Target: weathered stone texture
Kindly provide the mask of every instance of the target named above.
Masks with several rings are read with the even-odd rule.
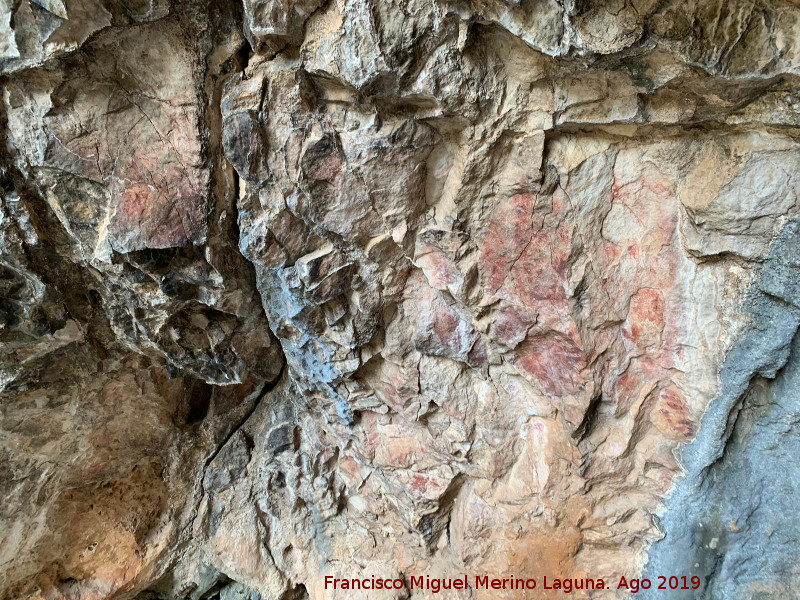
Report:
[[[0,599],[344,599],[377,596],[324,589],[323,576],[446,577],[475,574],[583,577],[702,575],[702,598],[760,598],[796,589],[794,504],[799,306],[798,250],[800,7],[788,0],[738,2],[498,0],[230,0],[220,1],[22,0],[0,4],[0,62],[3,136],[0,175]],[[497,598],[492,589],[449,593],[451,598]],[[381,598],[437,598],[405,587]],[[761,464],[779,465],[780,473],[767,478]],[[591,598],[624,598],[614,589]]]

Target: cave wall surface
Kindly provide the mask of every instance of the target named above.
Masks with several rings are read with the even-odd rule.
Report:
[[[0,0],[0,599],[59,600],[290,600],[562,598],[564,592],[472,589],[437,594],[410,587],[410,577],[478,575],[605,579],[681,575],[701,577],[700,590],[641,591],[648,600],[792,598],[800,588],[798,499],[800,437],[800,4],[786,0]],[[324,577],[402,578],[404,588],[379,592],[325,589]],[[612,589],[572,597],[627,598],[628,592]]]

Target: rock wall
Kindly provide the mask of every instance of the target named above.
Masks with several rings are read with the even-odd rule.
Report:
[[[0,598],[40,600],[160,599],[241,600],[561,598],[563,591],[542,589],[542,578],[603,578],[610,590],[573,592],[574,597],[627,598],[619,577],[698,576],[699,590],[641,591],[646,598],[785,598],[800,587],[797,553],[798,331],[800,324],[800,7],[793,0],[214,0],[5,0],[0,6],[0,192]],[[417,590],[410,578],[466,575],[537,577],[538,590]],[[356,592],[325,587],[325,576],[398,578],[403,589]]]

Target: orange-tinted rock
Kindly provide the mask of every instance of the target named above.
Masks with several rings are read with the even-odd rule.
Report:
[[[0,600],[279,598],[289,600],[372,598],[562,598],[563,592],[543,589],[544,579],[637,576],[669,521],[667,544],[686,543],[671,555],[709,579],[708,594],[753,594],[793,590],[780,563],[795,550],[789,494],[743,465],[768,429],[788,473],[792,425],[799,276],[796,271],[800,152],[797,148],[798,9],[790,3],[604,3],[522,2],[251,0],[205,4],[194,1],[41,0],[15,3],[0,18],[0,72],[3,76],[0,198]],[[538,590],[410,591],[411,576],[456,577],[536,577]],[[391,591],[325,589],[325,576],[397,578],[403,585]],[[746,539],[763,539],[757,576],[750,574]],[[671,490],[683,471],[703,481],[682,497]],[[615,590],[574,596],[613,600],[625,595]],[[704,514],[697,489],[717,499]],[[681,508],[697,508],[681,523]]]

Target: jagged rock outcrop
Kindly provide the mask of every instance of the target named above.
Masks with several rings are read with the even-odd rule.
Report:
[[[591,598],[625,598],[618,577],[699,576],[701,589],[663,592],[673,598],[761,598],[796,590],[797,527],[792,518],[798,402],[800,119],[800,8],[793,2],[561,1],[277,0],[18,0],[0,5],[3,146],[0,170],[0,597],[37,600],[374,598],[376,592],[325,589],[324,576],[400,578],[404,587],[379,593],[386,598],[437,598],[411,586],[410,576],[601,577],[615,589],[594,592]],[[497,598],[496,590],[448,591],[451,598]],[[531,591],[504,591],[504,598],[530,598]],[[562,591],[539,589],[535,597],[562,597]]]

